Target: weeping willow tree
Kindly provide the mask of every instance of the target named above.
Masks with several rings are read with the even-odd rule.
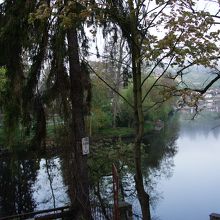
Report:
[[[46,125],[47,113],[52,106],[57,105],[58,112],[68,125],[69,143],[65,150],[70,151],[68,160],[70,168],[69,189],[73,210],[73,219],[79,219],[84,218],[91,219],[87,163],[87,156],[83,156],[81,152],[81,139],[86,135],[85,131],[84,118],[85,113],[84,96],[85,90],[88,89],[88,72],[85,66],[80,62],[79,51],[79,34],[85,48],[86,47],[83,27],[83,23],[88,15],[85,10],[87,5],[84,5],[75,1],[53,1],[49,0],[41,1],[31,1],[23,0],[19,1],[7,0],[0,4],[0,48],[1,52],[0,59],[0,66],[5,68],[6,72],[6,84],[2,96],[2,100],[4,116],[4,126],[9,146],[13,142],[13,138],[17,129],[24,128],[24,134],[28,136],[33,132],[32,142],[32,146],[37,147],[45,147]]]
[[[13,6],[13,2],[8,1],[7,3],[1,5],[1,15],[0,19],[1,27],[1,36],[0,40],[1,50],[1,55],[0,64],[5,67],[6,71],[6,75],[7,81],[4,92],[4,97],[2,97],[2,102],[4,105],[5,118],[4,120],[8,142],[9,144],[13,139],[13,132],[16,128],[21,114],[21,102],[22,90],[24,79],[22,60],[21,56],[22,52],[22,45],[27,35],[24,30],[20,30],[20,25],[24,26],[28,23],[23,22],[21,23],[18,19],[17,21],[17,16],[23,17],[27,19],[27,15],[23,6],[22,10],[18,10],[23,4],[22,0],[17,4]]]
[[[8,145],[12,144],[16,131],[20,127],[25,128],[24,135],[30,135],[31,128],[34,133],[32,140],[32,146],[43,146],[46,134],[46,110],[45,106],[51,104],[54,100],[60,104],[61,110],[65,114],[68,110],[67,101],[69,90],[69,81],[65,65],[64,60],[67,55],[64,41],[65,33],[59,27],[58,21],[52,23],[50,17],[50,1],[41,2],[35,1],[20,1],[15,3],[14,1],[6,1],[1,4],[1,29],[0,42],[2,52],[0,61],[2,66],[6,69],[6,74],[7,82],[3,93],[4,125]],[[42,17],[37,16],[40,12]]]

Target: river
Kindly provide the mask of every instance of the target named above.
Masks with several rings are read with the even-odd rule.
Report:
[[[154,133],[145,137],[143,149],[143,171],[146,188],[151,197],[152,218],[156,220],[207,220],[212,212],[220,213],[220,207],[219,203],[220,193],[220,165],[220,123],[219,116],[213,113],[212,115],[203,114],[198,120],[192,121],[182,117],[179,123],[173,122],[167,124],[163,130],[154,132]],[[17,213],[25,212],[63,206],[69,203],[68,194],[68,171],[65,171],[65,158],[62,156],[43,158],[31,158],[15,157],[0,160],[0,217]],[[132,203],[134,212],[140,215],[140,211],[137,199],[135,198],[133,178],[132,157],[132,146],[128,144],[106,142],[99,145],[97,149],[102,149],[98,154],[96,151],[90,161],[90,166],[93,177],[92,191],[95,191],[98,178],[99,180],[100,194],[106,202],[112,202],[111,177],[105,175],[111,173],[111,163],[115,161],[123,168],[120,171],[123,189],[123,195],[128,202]],[[95,198],[95,192],[91,195]],[[116,148],[111,146],[116,144]],[[103,145],[104,149],[99,146]]]
[[[164,179],[159,182],[157,188],[162,194],[163,199],[159,201],[154,211],[154,215],[160,217],[157,219],[166,220],[205,220],[209,219],[209,215],[214,212],[220,213],[220,204],[219,206],[220,194],[220,130],[218,126],[220,126],[220,120],[212,119],[201,122],[189,121],[184,123],[186,125],[181,125],[178,139],[177,139],[176,144],[179,152],[174,157],[173,165],[174,164],[172,177],[168,179]]]

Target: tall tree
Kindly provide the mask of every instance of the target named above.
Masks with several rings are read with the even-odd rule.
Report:
[[[79,59],[79,49],[77,31],[77,22],[73,22],[67,29],[68,52],[69,62],[70,86],[70,94],[72,106],[72,121],[71,125],[72,137],[72,155],[71,162],[73,166],[71,177],[73,181],[74,191],[71,193],[75,199],[73,203],[77,207],[73,207],[76,214],[75,218],[79,220],[82,216],[86,219],[90,219],[91,217],[89,194],[88,170],[87,163],[87,155],[82,155],[82,144],[81,139],[86,136],[85,132],[84,113],[83,111],[84,105],[83,101],[84,97],[83,77]],[[74,13],[80,13],[77,10],[77,2],[74,2],[72,8],[69,8],[69,12]],[[65,5],[66,4],[71,1],[65,1]]]
[[[110,1],[106,0],[101,2],[98,6],[104,15],[104,28],[113,26],[121,31],[128,44],[128,50],[131,60],[132,75],[133,81],[133,94],[134,98],[133,107],[135,123],[135,130],[134,157],[136,173],[135,178],[137,193],[140,203],[143,216],[143,219],[147,220],[151,219],[149,201],[149,195],[145,192],[141,167],[141,144],[144,132],[143,102],[156,86],[163,86],[161,83],[162,76],[167,75],[172,69],[171,79],[180,78],[188,68],[194,65],[202,65],[212,68],[216,65],[215,59],[213,59],[213,55],[219,52],[215,41],[218,40],[218,33],[210,33],[210,18],[206,13],[194,14],[189,8],[196,3],[192,1],[180,1],[176,0],[158,1],[130,0],[124,1],[118,0]],[[185,89],[179,89],[176,92],[176,87],[171,86],[167,88],[164,84],[165,97],[162,102],[167,100],[170,96],[184,94]],[[146,91],[143,85],[148,82],[148,79],[157,72],[157,77],[154,78],[154,81]],[[147,74],[143,74],[144,66],[147,67]],[[214,80],[220,79],[218,74]]]
[[[5,66],[7,75],[8,84],[7,91],[10,95],[5,95],[5,106],[4,113],[9,116],[6,120],[10,126],[11,120],[18,128],[22,119],[26,128],[30,128],[34,126],[35,132],[33,143],[38,147],[43,144],[46,134],[46,108],[54,101],[61,99],[61,107],[66,114],[71,113],[68,117],[69,121],[69,132],[70,137],[69,146],[69,163],[71,167],[70,192],[74,219],[91,219],[87,162],[87,156],[82,154],[81,138],[85,137],[84,112],[84,106],[85,74],[81,66],[79,56],[79,29],[83,34],[83,29],[82,24],[87,16],[86,11],[86,6],[77,1],[52,1],[48,0],[42,1],[12,1],[8,0],[1,3],[1,12],[0,19],[1,27],[0,44],[1,54],[0,65]],[[24,58],[28,56],[27,67],[24,67]],[[12,131],[11,126],[8,131]],[[12,119],[16,116],[16,120]]]

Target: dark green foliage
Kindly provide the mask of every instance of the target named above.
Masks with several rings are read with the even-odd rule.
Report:
[[[20,1],[15,3],[12,1],[5,1],[1,6],[1,19],[0,23],[1,27],[0,36],[0,48],[1,52],[0,59],[0,65],[5,66],[6,70],[6,74],[7,82],[5,88],[5,92],[3,96],[4,109],[5,115],[4,119],[5,131],[9,145],[13,141],[14,131],[18,128],[19,118],[21,115],[21,94],[22,86],[24,78],[23,73],[23,66],[21,58],[22,50],[22,45],[26,37],[25,28],[24,29],[21,27],[25,27],[27,23],[27,14],[25,14],[25,1]],[[18,19],[22,17],[22,20]]]
[[[43,17],[39,18],[38,10],[42,10],[43,7],[49,7],[50,1],[46,1],[46,5],[42,6],[33,1],[5,1],[1,6],[1,14],[0,48],[1,52],[0,59],[0,65],[5,67],[6,71],[6,82],[4,89],[1,93],[1,102],[3,107],[4,117],[4,126],[6,138],[6,145],[13,145],[15,133],[19,133],[24,138],[25,136],[29,137],[34,133],[34,138],[32,142],[38,145],[46,138],[46,106],[50,106],[50,108],[54,109],[54,105],[58,104],[60,106],[54,110],[63,115],[66,122],[69,116],[70,106],[68,102],[69,92],[69,78],[64,64],[66,57],[65,36],[65,32],[60,24],[60,20],[56,18],[56,22],[53,25],[49,24],[50,20],[48,18],[50,10],[44,10]],[[48,74],[45,68],[45,60],[49,61],[51,67]],[[44,71],[43,80],[41,79]],[[49,28],[51,35],[49,36]]]

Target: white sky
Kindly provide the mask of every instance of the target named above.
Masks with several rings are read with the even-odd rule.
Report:
[[[95,43],[93,40],[92,34],[89,33],[89,31],[86,31],[90,40],[89,44],[90,48],[89,52],[94,53],[96,53],[96,47],[97,45],[100,54],[103,54],[104,49],[105,39],[103,39],[102,32],[102,30],[101,29],[97,29],[97,35]],[[196,8],[194,9],[200,10],[204,10],[209,12],[213,14],[214,14],[218,11],[220,7],[216,0],[197,0]],[[96,55],[91,55],[90,58],[91,59],[93,60],[96,59]],[[163,35],[163,31],[160,33],[156,32],[158,33],[156,34]],[[4,2],[4,0],[0,0],[0,3]],[[153,2],[152,0],[151,7],[153,7]]]

